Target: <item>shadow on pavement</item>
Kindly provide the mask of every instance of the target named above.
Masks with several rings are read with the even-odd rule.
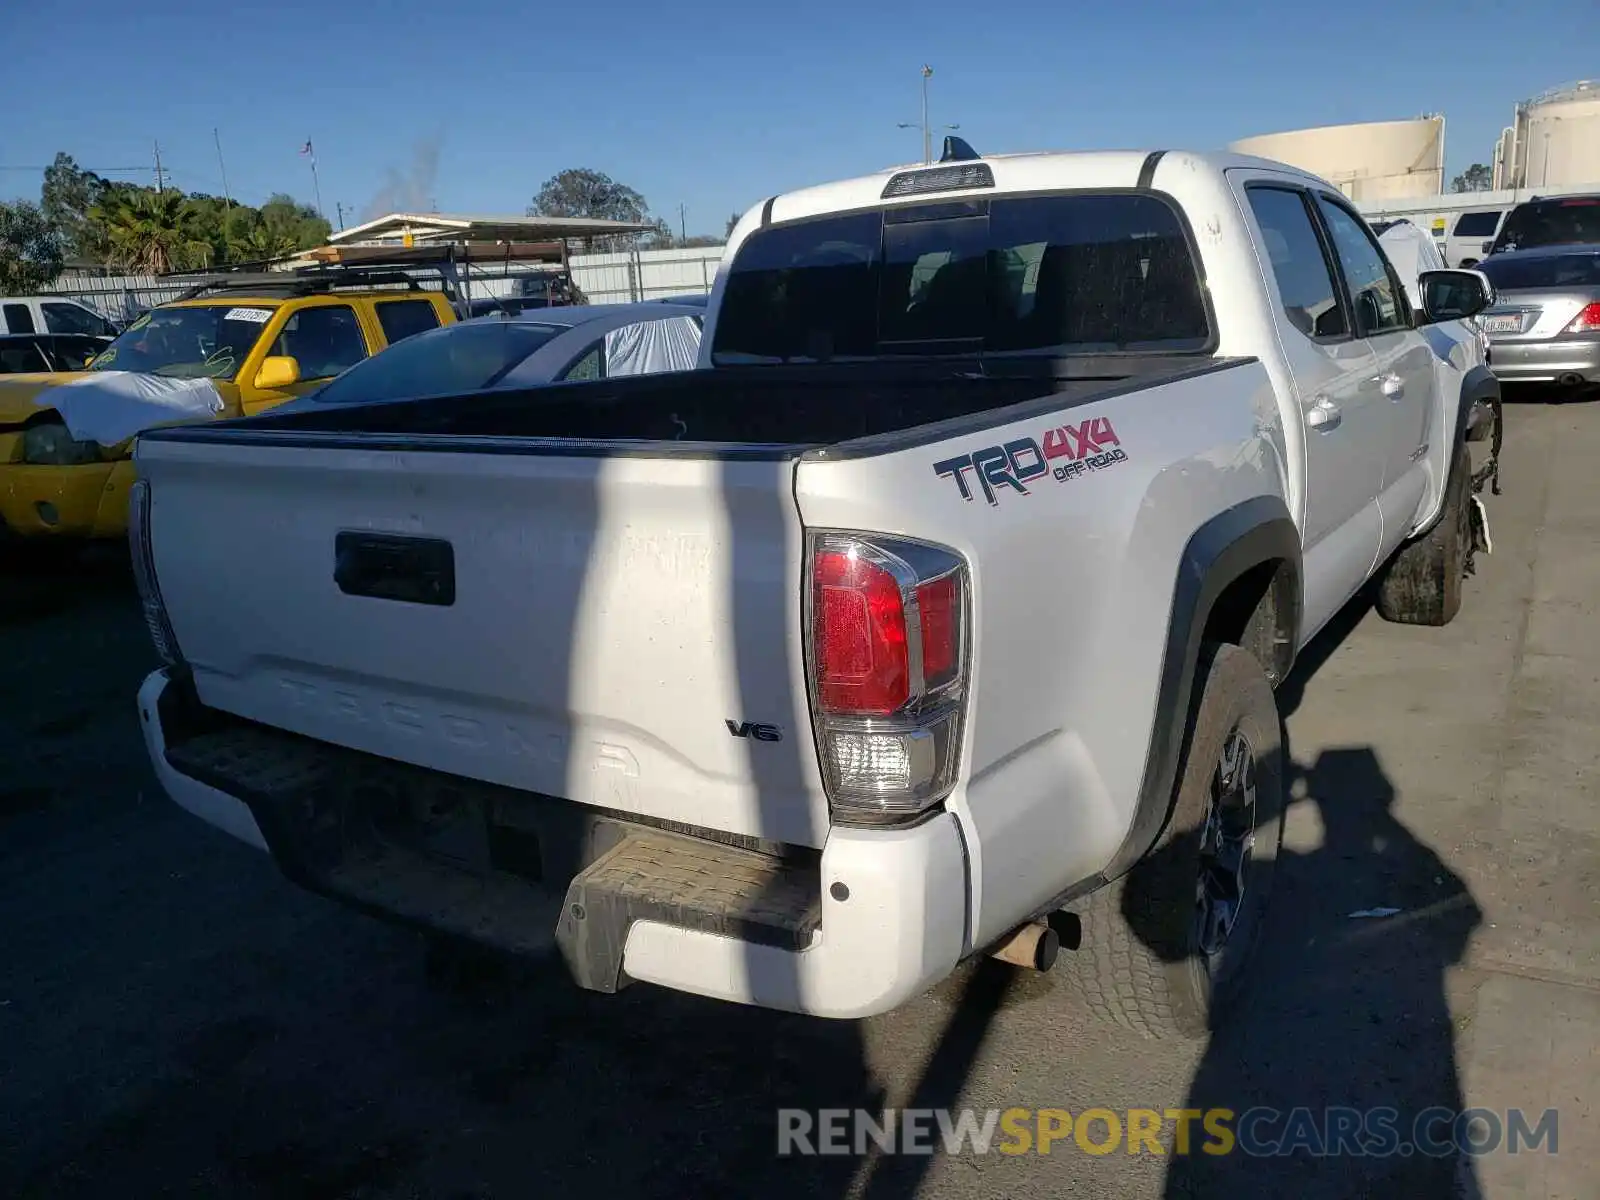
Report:
[[[135,597],[127,547],[120,541],[86,546],[0,542],[0,627],[72,609],[88,598],[125,593],[131,605]]]
[[[1459,1112],[1463,1104],[1444,985],[1446,969],[1459,961],[1482,915],[1462,879],[1395,818],[1395,791],[1371,748],[1326,749],[1308,767],[1291,767],[1291,825],[1307,823],[1300,806],[1313,806],[1322,828],[1321,845],[1310,851],[1285,846],[1278,856],[1275,891],[1249,992],[1221,1030],[1212,1036],[1190,1086],[1186,1109],[1229,1109],[1238,1146],[1229,1154],[1205,1153],[1204,1144],[1219,1144],[1196,1122],[1187,1155],[1179,1144],[1168,1166],[1167,1197],[1293,1196],[1304,1200],[1391,1196],[1450,1197],[1471,1166],[1452,1151],[1449,1121],[1426,1130],[1445,1143],[1439,1155],[1398,1149],[1413,1140],[1413,1124],[1433,1107]],[[1370,1153],[1386,1132],[1393,1135],[1389,1154]],[[1389,908],[1391,915],[1353,916]]]

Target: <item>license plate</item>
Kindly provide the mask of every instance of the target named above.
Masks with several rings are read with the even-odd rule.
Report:
[[[1483,318],[1484,331],[1489,334],[1502,333],[1516,333],[1521,331],[1522,318],[1520,314],[1489,315]]]

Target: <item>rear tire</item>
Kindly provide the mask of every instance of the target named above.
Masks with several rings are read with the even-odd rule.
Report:
[[[1445,506],[1439,520],[1428,532],[1403,546],[1388,563],[1380,580],[1376,597],[1376,609],[1385,620],[1404,624],[1442,626],[1453,620],[1461,608],[1464,579],[1468,571],[1473,545],[1469,456],[1465,444],[1457,447],[1446,485]]]
[[[1242,996],[1249,963],[1259,939],[1282,836],[1284,785],[1281,720],[1270,682],[1257,659],[1237,645],[1205,647],[1196,684],[1199,697],[1189,729],[1171,817],[1152,850],[1126,874],[1073,906],[1082,923],[1082,945],[1058,959],[1057,970],[1094,1014],[1149,1037],[1203,1037],[1219,1025]]]

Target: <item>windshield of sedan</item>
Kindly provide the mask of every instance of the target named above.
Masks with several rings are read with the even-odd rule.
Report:
[[[1600,246],[1592,252],[1545,255],[1527,258],[1491,256],[1478,265],[1478,269],[1487,275],[1497,290],[1587,288],[1600,286]]]
[[[273,317],[276,305],[219,303],[212,305],[158,308],[132,322],[128,329],[90,363],[88,370],[128,370],[172,378],[208,378],[231,381]]]
[[[319,403],[354,404],[466,392],[492,386],[509,371],[563,331],[562,327],[489,318],[457,324],[411,337],[351,368],[312,396]]]

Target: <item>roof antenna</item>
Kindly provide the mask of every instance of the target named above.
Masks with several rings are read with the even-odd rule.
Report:
[[[953,135],[945,135],[942,152],[939,161],[944,162],[971,161],[982,157],[964,139]]]

